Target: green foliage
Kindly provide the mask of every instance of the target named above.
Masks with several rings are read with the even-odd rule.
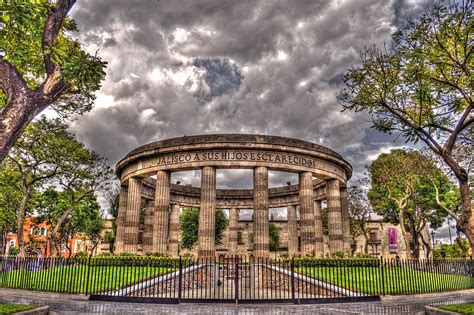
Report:
[[[182,248],[191,249],[196,243],[198,239],[199,213],[199,208],[184,208],[180,216],[181,245]],[[217,245],[221,244],[222,237],[224,232],[228,225],[228,220],[223,210],[221,209],[216,209],[215,218],[215,241]]]
[[[449,311],[453,313],[460,314],[464,314],[468,315],[470,314],[474,314],[474,303],[467,303],[465,304],[453,304],[436,306],[436,307],[446,311]]]
[[[20,312],[31,310],[35,308],[35,306],[20,304],[6,304],[0,303],[0,314],[16,314]]]
[[[21,250],[17,247],[10,247],[8,253],[9,256],[13,256],[14,257],[18,255],[20,251]]]
[[[98,56],[89,54],[81,49],[80,43],[73,38],[72,34],[77,31],[76,23],[71,18],[65,18],[58,36],[50,49],[42,50],[42,38],[47,17],[55,6],[51,1],[42,0],[40,1],[4,1],[0,2],[0,22],[3,26],[0,30],[0,50],[4,60],[6,60],[16,68],[23,77],[31,89],[36,89],[44,80],[46,71],[44,61],[44,55],[49,56],[52,62],[60,67],[61,78],[68,87],[67,91],[53,106],[62,117],[75,113],[81,114],[90,110],[95,98],[93,92],[99,89],[101,82],[105,76],[106,62],[102,61]],[[4,92],[0,90],[0,107],[4,107],[6,99]]]
[[[441,226],[447,214],[436,202],[436,191],[433,185],[432,179],[442,182],[439,192],[441,195],[450,194],[454,187],[436,167],[432,161],[417,151],[408,151],[401,149],[396,149],[387,154],[382,154],[368,167],[371,178],[371,185],[368,196],[374,212],[394,224],[401,224],[402,228],[406,228],[413,238],[414,252],[416,258],[418,254],[418,245],[422,236],[422,231],[428,221],[433,229]]]
[[[446,259],[465,258],[469,258],[469,254],[468,253],[464,254],[458,243],[454,243],[453,245],[449,244],[442,244],[438,247],[436,247],[433,251],[433,255],[434,259]],[[463,240],[463,244],[465,248],[467,248],[469,244],[467,240]]]
[[[12,164],[4,161],[0,166],[0,230],[6,237],[6,233],[15,231],[16,215],[16,211],[18,208],[22,198],[21,187],[21,176]]]
[[[98,203],[94,195],[89,195],[78,202],[72,202],[68,195],[68,191],[58,191],[50,187],[36,197],[36,205],[37,217],[34,219],[38,222],[46,222],[54,229],[58,223],[65,214],[70,211],[66,221],[59,227],[59,240],[64,243],[70,238],[76,235],[81,235],[85,236],[94,243],[99,241],[102,236],[101,234],[104,227],[104,220]]]
[[[273,252],[278,251],[279,248],[280,232],[278,228],[275,223],[270,223],[269,226],[269,250]]]
[[[229,222],[227,217],[222,209],[216,209],[216,214],[215,235],[215,241],[216,245],[221,245],[222,237],[224,232],[228,226]]]
[[[362,65],[348,71],[344,78],[346,86],[339,96],[345,109],[368,112],[372,115],[374,128],[384,132],[401,132],[408,141],[416,142],[421,139],[440,155],[443,154],[437,145],[437,141],[444,141],[453,133],[460,132],[461,137],[456,140],[467,141],[472,138],[472,126],[457,130],[456,126],[461,119],[464,112],[472,111],[472,97],[473,93],[472,72],[474,65],[472,38],[474,32],[472,4],[469,0],[462,5],[453,1],[447,5],[439,4],[426,11],[417,19],[411,19],[406,27],[394,35],[393,46],[386,50],[370,47],[362,53]]]
[[[185,208],[184,207],[179,219],[180,221],[181,243],[181,247],[188,249],[191,249],[198,240],[198,232],[199,212],[199,208]]]

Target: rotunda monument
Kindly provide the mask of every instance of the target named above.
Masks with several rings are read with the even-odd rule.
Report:
[[[215,209],[229,209],[229,242],[228,255],[237,255],[237,222],[239,210],[253,208],[253,236],[254,246],[252,256],[257,257],[269,257],[269,208],[288,207],[288,252],[290,256],[324,255],[321,201],[327,201],[329,252],[350,252],[349,217],[347,211],[347,199],[346,184],[352,173],[352,166],[335,152],[325,147],[305,141],[275,136],[236,134],[217,134],[182,137],[158,141],[140,147],[132,151],[117,164],[116,170],[121,182],[115,246],[115,253],[139,253],[140,210],[144,201],[145,213],[141,253],[160,253],[178,257],[179,223],[179,207],[199,207],[198,257],[216,257],[215,236]],[[216,189],[216,169],[233,169],[238,168],[253,169],[253,189]],[[268,170],[298,173],[299,184],[268,188]],[[171,183],[171,172],[201,170],[201,187],[190,187]],[[301,246],[298,252],[297,224],[300,228]],[[297,221],[296,206],[300,208],[300,219]]]

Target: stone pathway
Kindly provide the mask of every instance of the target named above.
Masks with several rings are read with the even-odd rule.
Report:
[[[0,302],[8,302],[41,305],[49,305],[51,314],[175,314],[218,314],[222,315],[241,314],[247,315],[260,314],[424,314],[424,306],[429,305],[474,302],[474,290],[469,290],[447,293],[403,296],[386,297],[380,302],[342,303],[334,303],[311,305],[262,304],[258,305],[208,304],[189,304],[173,305],[113,302],[89,301],[85,295],[70,295],[7,289],[0,289]]]

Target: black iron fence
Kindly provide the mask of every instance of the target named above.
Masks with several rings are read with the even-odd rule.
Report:
[[[382,295],[409,294],[448,291],[474,288],[473,260],[428,260],[342,259],[249,259],[242,257],[228,257],[217,259],[195,259],[116,256],[112,257],[67,258],[0,257],[0,287],[67,293],[78,293],[90,295],[91,299],[102,299],[163,302],[175,303],[199,301],[250,302],[279,302],[308,303],[326,300],[373,299]]]

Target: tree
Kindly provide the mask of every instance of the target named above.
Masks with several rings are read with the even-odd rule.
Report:
[[[16,212],[20,204],[22,198],[21,189],[21,175],[16,170],[14,166],[10,163],[4,163],[0,165],[0,255],[5,254],[6,248],[7,234],[14,231],[16,220]]]
[[[52,230],[57,230],[56,234],[50,233],[48,237],[50,245],[51,253],[59,252],[59,245],[64,244],[69,252],[69,257],[71,254],[71,249],[69,246],[68,241],[78,235],[86,236],[93,245],[90,251],[93,251],[102,237],[101,233],[104,226],[104,222],[99,205],[94,195],[88,196],[75,205],[74,211],[70,215],[67,221],[62,223],[58,228],[59,221],[65,212],[71,207],[67,192],[57,190],[51,187],[40,194],[36,199],[35,208],[37,212],[38,216],[35,218],[37,222],[47,222]]]
[[[190,249],[195,245],[198,240],[199,211],[198,208],[183,208],[180,218],[181,245],[183,248]],[[221,244],[222,237],[224,232],[228,225],[228,220],[223,210],[221,209],[216,209],[215,226],[215,241],[217,245]]]
[[[74,146],[78,144],[73,135],[69,133],[65,124],[61,123],[58,119],[52,120],[48,120],[44,116],[26,128],[24,132],[8,155],[7,162],[13,165],[21,178],[20,185],[22,198],[16,212],[17,220],[17,231],[22,231],[23,227],[26,209],[31,196],[35,189],[54,178],[62,169],[66,162],[70,160],[70,156]],[[17,233],[18,241],[18,245],[22,251],[24,242],[23,233]]]
[[[279,248],[280,232],[278,228],[275,223],[270,223],[269,226],[269,250],[273,252],[278,251]]]
[[[66,16],[74,4],[76,0],[67,0],[49,1],[43,0],[34,2],[12,1],[0,1],[0,22],[2,26],[0,30],[0,163],[5,158],[8,152],[25,128],[37,115],[50,106],[62,117],[67,117],[72,114],[83,114],[91,109],[95,97],[93,93],[100,88],[101,81],[106,77],[104,71],[106,64],[96,55],[91,55],[82,50],[78,41],[74,40],[71,34],[77,30],[76,22]]]
[[[417,20],[410,20],[406,28],[394,35],[392,47],[383,49],[371,47],[361,53],[361,66],[350,69],[344,76],[345,87],[339,95],[344,110],[365,111],[371,114],[374,127],[383,132],[399,132],[410,142],[416,143],[420,140],[449,166],[457,180],[460,190],[462,211],[458,223],[459,228],[468,236],[472,249],[474,245],[474,216],[471,201],[468,172],[454,153],[456,146],[467,145],[472,153],[473,123],[473,85],[472,71],[474,64],[472,38],[474,33],[472,3],[468,0],[462,4],[452,2],[446,6],[437,5],[427,11]]]
[[[426,174],[433,171],[435,166],[429,163],[429,160],[418,151],[407,151],[399,149],[386,154],[382,154],[370,165],[369,170],[371,185],[368,195],[373,211],[394,224],[399,224],[405,241],[407,250],[411,248],[416,259],[420,256],[420,241],[428,253],[431,248],[429,242],[423,233],[428,222],[432,228],[439,228],[447,214],[435,202],[435,192],[430,180]],[[407,232],[412,236],[412,244],[408,241]]]
[[[87,149],[83,144],[76,141],[70,144],[73,145],[66,161],[61,167],[61,171],[55,177],[56,182],[61,188],[68,205],[67,209],[61,215],[52,231],[52,237],[53,241],[58,237],[62,225],[66,223],[77,208],[86,200],[90,200],[90,198],[95,198],[95,194],[101,191],[107,191],[113,184],[115,176],[112,170],[108,165],[105,159],[94,152]]]
[[[368,219],[370,218],[371,208],[367,195],[367,192],[365,188],[368,185],[363,181],[361,181],[358,186],[351,186],[347,189],[348,195],[348,210],[351,222],[351,235],[354,242],[356,237],[363,235],[365,240],[364,249],[364,253],[368,254],[368,244],[369,240],[368,231],[366,225]]]

